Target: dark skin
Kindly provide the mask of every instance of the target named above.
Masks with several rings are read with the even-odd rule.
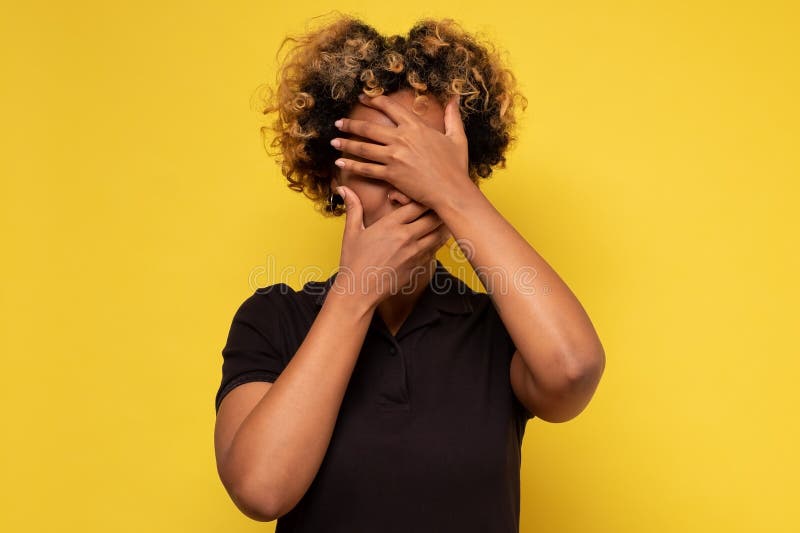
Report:
[[[353,198],[361,205],[363,227],[368,228],[388,214],[403,206],[413,202],[422,209],[428,211],[428,207],[416,202],[384,180],[375,179],[364,176],[345,168],[334,167],[333,188],[344,184]],[[435,270],[435,252],[451,236],[446,227],[439,228],[444,241],[421,257],[415,264],[420,273],[415,282],[407,285],[405,291],[394,294],[382,294],[377,297],[376,310],[391,333],[395,335],[405,320],[410,314]],[[355,104],[347,118],[368,121],[373,123],[394,126],[392,120],[382,112],[374,108],[360,104]],[[443,108],[437,105],[428,105],[420,117],[425,124],[443,129]],[[352,246],[353,254],[366,252],[365,248],[374,247],[375,243],[358,247]],[[347,157],[355,161],[370,162],[354,153],[342,152]],[[370,140],[353,133],[346,135],[351,139],[366,142]],[[441,220],[435,212],[430,210],[428,214],[434,220],[441,224]],[[346,233],[343,240],[345,244],[353,238]],[[412,105],[408,99],[403,99],[404,105]],[[384,243],[386,236],[375,241]],[[349,212],[347,217],[354,217],[353,213]],[[393,269],[400,265],[391,265]],[[402,97],[404,93],[397,93]]]
[[[467,142],[455,100],[444,109],[435,102],[422,118],[411,111],[412,93],[400,91],[359,104],[341,126],[340,149],[348,156],[337,180],[346,190],[347,213],[341,263],[355,273],[373,265],[388,265],[407,283],[412,268],[426,265],[450,234],[454,236],[483,283],[519,350],[513,355],[509,378],[516,397],[537,417],[556,423],[574,417],[589,402],[604,367],[604,353],[590,322],[574,295],[540,256],[494,208],[467,176]],[[311,484],[325,456],[347,387],[377,305],[394,333],[413,307],[415,297],[387,293],[385,287],[369,286],[357,297],[345,290],[332,290],[299,349],[274,383],[252,382],[235,387],[222,401],[215,426],[215,450],[219,475],[234,502],[246,515],[258,520],[271,521],[293,509]],[[536,275],[506,290],[484,267],[496,267],[507,275],[532,269]]]
[[[467,141],[456,97],[450,100],[442,111],[442,123],[431,125],[430,120],[416,115],[411,109],[413,91],[403,90],[371,98],[362,95],[361,105],[373,108],[391,120],[381,122],[344,116],[337,125],[343,135],[332,140],[332,144],[345,154],[355,154],[360,158],[342,157],[336,163],[350,175],[386,183],[386,190],[394,189],[433,210],[456,240],[479,277],[518,349],[513,356],[509,378],[514,392],[522,404],[538,417],[551,422],[562,422],[574,418],[587,406],[596,389],[605,366],[604,350],[590,319],[577,298],[555,271],[494,207],[469,177]],[[407,303],[394,304],[404,311],[396,315],[405,315]],[[431,106],[439,104],[430,96]]]

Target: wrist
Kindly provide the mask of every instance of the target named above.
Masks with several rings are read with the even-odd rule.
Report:
[[[377,307],[377,303],[373,295],[360,290],[356,284],[351,283],[337,275],[337,277],[332,284],[326,297],[326,303],[329,299],[335,302],[337,306],[344,308],[347,313],[359,316],[369,316]]]
[[[483,202],[488,201],[483,192],[479,189],[478,185],[470,180],[466,182],[455,191],[449,193],[439,200],[433,209],[445,223],[454,215],[461,215],[472,212]]]

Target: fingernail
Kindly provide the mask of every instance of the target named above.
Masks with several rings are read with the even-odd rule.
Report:
[[[360,93],[358,96],[359,100],[364,101],[368,98],[367,97],[364,93]]]
[[[341,119],[339,119],[334,122],[334,123],[336,127],[340,128],[342,126],[343,122],[343,120]]]
[[[339,186],[335,188],[337,192],[343,199],[346,197],[346,193],[344,189],[340,186]]]

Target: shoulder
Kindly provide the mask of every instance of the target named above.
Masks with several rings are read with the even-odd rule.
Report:
[[[242,318],[253,318],[267,314],[279,312],[281,308],[287,305],[291,305],[291,301],[296,298],[297,292],[290,286],[284,283],[278,283],[263,287],[259,287],[239,305],[235,316]]]
[[[314,314],[315,305],[313,291],[306,290],[309,285],[298,291],[286,283],[276,283],[271,285],[258,288],[240,304],[235,314],[234,321],[245,322],[257,328],[266,330],[276,327],[281,324],[305,323],[310,315]]]
[[[480,317],[484,319],[488,317],[488,315],[496,315],[497,311],[490,295],[485,292],[473,290],[466,282],[459,280],[459,289],[469,303],[473,316]]]
[[[236,313],[236,317],[255,323],[262,323],[279,319],[294,321],[303,321],[318,312],[322,298],[331,284],[331,279],[320,281],[310,281],[304,284],[301,289],[297,290],[285,283],[276,283],[255,289],[253,293],[242,302]]]
[[[472,322],[475,328],[480,330],[484,334],[489,335],[504,344],[512,344],[509,334],[501,317],[493,299],[488,293],[476,291],[467,287],[466,297],[472,310],[471,317]]]

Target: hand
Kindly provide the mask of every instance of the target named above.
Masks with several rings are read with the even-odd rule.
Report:
[[[458,196],[463,187],[472,185],[468,172],[468,144],[459,110],[459,100],[457,95],[450,99],[444,110],[445,134],[440,132],[424,123],[420,117],[394,100],[384,95],[371,98],[362,95],[361,102],[386,114],[397,126],[389,126],[362,120],[343,118],[339,130],[377,141],[382,144],[364,142],[342,138],[334,138],[331,143],[339,149],[377,163],[367,163],[341,157],[336,163],[361,175],[386,181],[411,198],[435,210],[447,199]]]
[[[360,200],[351,188],[341,185],[340,189],[346,205],[346,216],[339,269],[334,282],[337,291],[367,298],[369,304],[375,306],[389,296],[395,294],[422,274],[427,263],[433,260],[435,253],[451,236],[447,228],[437,214],[422,204],[412,201],[396,209],[365,228],[363,221],[363,209]]]

